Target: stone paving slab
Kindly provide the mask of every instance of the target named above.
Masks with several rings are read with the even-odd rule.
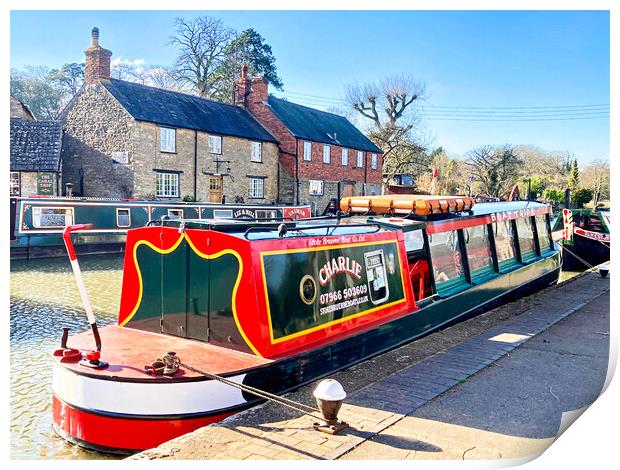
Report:
[[[338,459],[385,430],[393,428],[406,417],[512,351],[551,326],[583,307],[589,302],[608,291],[610,283],[593,274],[588,274],[562,286],[547,289],[533,296],[532,308],[434,355],[408,366],[349,395],[338,416],[352,426],[343,435],[335,436],[320,433],[311,429],[312,419],[304,415],[288,415],[287,418],[266,422],[259,417],[275,404],[267,403],[233,416],[217,424],[206,427],[145,452],[135,455],[130,459],[148,459],[159,458],[186,459],[194,458],[209,459]],[[417,450],[400,451],[397,458],[416,458]],[[258,425],[246,428],[242,423],[256,421]]]

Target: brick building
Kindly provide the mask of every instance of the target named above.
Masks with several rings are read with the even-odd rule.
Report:
[[[269,95],[267,81],[259,77],[249,78],[245,67],[242,75],[236,83],[235,95],[237,104],[244,107],[278,139],[280,168],[284,171],[280,176],[280,197],[283,202],[299,203],[314,202],[319,211],[323,210],[331,198],[340,198],[348,195],[381,194],[383,152],[344,117],[297,104]]]
[[[43,195],[54,196],[59,194],[60,160],[62,137],[62,124],[58,121],[37,121],[27,106],[11,95],[10,104],[10,196],[24,196]]]
[[[277,140],[246,109],[189,95],[110,78],[110,61],[112,53],[99,45],[99,30],[93,27],[91,45],[86,51],[85,84],[62,114],[65,130],[62,149],[63,183],[72,183],[74,194],[101,197],[133,197],[141,199],[179,199],[187,197],[205,201],[220,202],[223,196],[228,203],[240,197],[246,202],[265,203],[277,201],[280,169]]]

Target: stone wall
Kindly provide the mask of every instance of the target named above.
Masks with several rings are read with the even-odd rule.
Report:
[[[135,121],[99,82],[84,87],[64,116],[64,125],[65,129],[61,154],[62,164],[62,186],[69,182],[73,184],[74,195],[83,195],[93,197],[131,197],[134,193],[134,154],[133,137],[135,129]],[[118,159],[127,158],[128,163],[114,163],[113,154]]]

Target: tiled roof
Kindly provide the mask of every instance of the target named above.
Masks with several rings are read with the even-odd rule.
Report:
[[[268,97],[268,104],[276,115],[295,137],[365,151],[381,153],[382,151],[350,122],[344,117],[297,104],[271,96]]]
[[[10,128],[10,171],[43,171],[56,172],[60,170],[60,156],[62,141],[62,124],[58,121],[35,121],[19,119],[11,119]]]
[[[210,100],[187,94],[170,91],[116,79],[102,82],[106,88],[136,120],[152,122],[160,125],[198,130],[219,135],[240,137],[253,140],[275,142],[275,138],[265,129],[243,108]]]

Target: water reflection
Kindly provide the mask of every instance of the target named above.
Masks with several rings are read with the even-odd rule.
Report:
[[[10,426],[11,458],[18,459],[79,459],[110,458],[105,455],[86,451],[67,443],[55,434],[51,426],[51,388],[52,364],[49,354],[58,343],[63,326],[69,326],[75,333],[89,328],[68,259],[54,259],[22,261],[11,261],[10,290],[10,365],[11,369],[10,388],[11,418]],[[80,258],[84,279],[98,324],[105,325],[115,321],[119,305],[123,255],[104,255],[100,256],[87,256]]]

